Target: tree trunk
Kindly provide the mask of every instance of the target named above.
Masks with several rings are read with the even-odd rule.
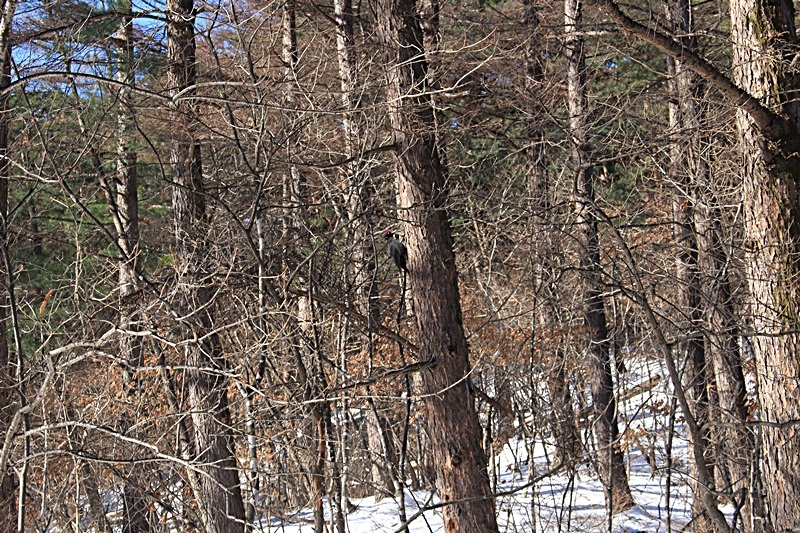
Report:
[[[670,129],[676,136],[671,145],[670,177],[675,185],[673,200],[673,234],[676,249],[677,311],[676,325],[687,339],[678,348],[682,359],[686,361],[684,381],[697,423],[701,430],[702,446],[711,484],[707,489],[714,490],[714,457],[711,438],[709,385],[711,369],[706,360],[705,344],[701,336],[703,321],[697,239],[694,229],[694,193],[698,180],[704,180],[708,170],[699,150],[700,112],[697,101],[700,88],[696,75],[685,67],[682,62],[669,57],[668,66],[672,77],[670,81],[671,102],[669,106]],[[673,34],[680,37],[685,46],[697,49],[696,40],[691,35],[691,15],[689,3],[685,0],[676,0],[666,5],[667,17],[672,24]],[[695,497],[693,501],[693,522],[698,530],[703,531],[712,527],[700,494],[705,489],[697,487],[698,479],[696,464],[693,457],[694,446],[689,446],[691,477]]]
[[[86,461],[80,459],[80,467],[77,474],[81,490],[89,505],[91,516],[91,520],[94,525],[96,530],[101,533],[114,533],[108,521],[97,484],[96,475],[90,464]]]
[[[375,499],[379,501],[388,495],[394,494],[394,483],[392,478],[390,458],[393,459],[394,455],[393,447],[389,448],[385,446],[384,432],[386,431],[386,422],[381,419],[376,409],[368,408],[366,416],[366,427],[370,461],[370,470]]]
[[[122,18],[119,31],[117,33],[118,79],[120,83],[117,95],[119,103],[117,121],[117,173],[115,182],[116,191],[108,190],[109,196],[116,194],[114,201],[110,201],[111,217],[115,225],[118,245],[124,255],[119,265],[120,327],[123,331],[130,329],[137,330],[136,318],[127,309],[133,308],[135,313],[135,305],[130,300],[138,288],[137,272],[139,261],[139,231],[137,154],[133,147],[134,118],[131,114],[129,97],[135,82],[135,77],[132,17],[130,13],[131,5],[126,3],[127,15]],[[134,336],[123,334],[123,353],[128,364],[125,387],[135,389],[135,377],[131,374],[141,363],[142,349],[140,340]]]
[[[370,177],[365,164],[357,158],[361,148],[360,144],[366,136],[365,128],[359,112],[360,102],[358,91],[358,71],[356,47],[353,24],[353,9],[351,0],[335,0],[334,5],[336,20],[338,63],[342,93],[341,101],[344,112],[342,119],[345,141],[345,157],[353,160],[344,167],[348,191],[346,206],[353,252],[352,264],[356,289],[357,307],[371,322],[367,325],[371,328],[380,323],[380,315],[377,303],[377,285],[374,278],[376,266],[374,242],[372,236],[372,190],[370,184]]]
[[[421,379],[433,458],[437,466],[437,488],[442,502],[459,501],[443,508],[444,527],[446,532],[487,533],[497,530],[494,503],[490,490],[486,457],[481,446],[481,431],[469,385],[470,367],[459,298],[457,274],[447,205],[448,189],[445,169],[440,160],[435,131],[435,118],[430,96],[425,92],[428,82],[422,30],[414,0],[380,0],[377,5],[378,35],[384,49],[388,76],[387,94],[390,120],[396,145],[397,185],[400,206],[404,214],[408,249],[411,292],[415,307],[420,360],[435,361],[435,366],[423,372]]]
[[[372,191],[369,174],[363,162],[354,160],[345,167],[348,193],[346,206],[348,221],[348,244],[352,249],[352,270],[344,272],[351,277],[356,289],[355,306],[367,319],[365,350],[369,352],[370,366],[373,356],[373,330],[381,322],[376,279],[376,258],[373,234]],[[342,91],[341,102],[345,112],[342,119],[345,136],[345,156],[349,159],[355,159],[361,150],[360,143],[366,134],[359,110],[357,54],[353,23],[353,8],[351,0],[334,0],[336,21],[338,64]],[[394,493],[396,480],[394,455],[384,448],[385,426],[378,416],[374,401],[371,397],[368,402],[367,427],[369,451],[376,451],[372,456],[370,470],[376,499],[380,500],[387,492]],[[342,386],[346,383],[344,375],[347,371],[346,358],[342,355]],[[346,397],[343,391],[341,403],[342,412],[347,413]],[[399,511],[401,521],[405,521],[404,500]],[[342,508],[347,507],[347,494],[342,494]],[[341,484],[347,492],[347,482],[346,475]],[[341,452],[346,452],[346,443],[343,438]],[[346,473],[348,466],[344,461],[341,469]]]
[[[536,297],[536,324],[542,332],[555,328],[554,321],[558,321],[561,305],[559,288],[556,281],[558,277],[558,258],[564,255],[555,229],[557,213],[551,202],[552,193],[547,173],[543,119],[549,114],[542,104],[545,85],[542,64],[545,44],[538,37],[539,16],[533,1],[525,0],[523,25],[529,33],[529,41],[525,47],[525,88],[530,104],[530,116],[527,123],[527,142],[526,153],[529,166],[528,186],[533,280]],[[582,454],[582,446],[575,418],[573,397],[569,385],[567,363],[564,350],[560,347],[538,343],[538,349],[547,367],[546,379],[550,402],[551,414],[548,418],[556,447],[555,456],[556,464],[575,464]]]
[[[6,435],[18,404],[13,399],[13,392],[15,388],[14,371],[9,357],[7,321],[8,322],[7,301],[5,290],[0,295],[0,435]],[[3,468],[0,472],[0,531],[16,531],[15,514],[17,484],[12,470]],[[2,225],[8,212],[8,160],[6,156],[8,152],[8,98],[3,96],[0,100],[0,214],[3,218]],[[1,74],[0,86],[7,86],[9,77]],[[0,266],[0,279],[6,279],[5,267]]]
[[[607,326],[602,288],[598,225],[594,202],[594,181],[588,143],[588,120],[585,55],[581,30],[582,9],[581,0],[565,0],[565,43],[568,60],[568,102],[573,165],[577,237],[583,288],[584,316],[588,334],[589,371],[592,391],[595,435],[597,443],[597,462],[605,490],[608,509],[613,514],[629,509],[634,503],[630,490],[622,452],[618,448],[619,433],[610,359],[611,340]]]
[[[7,329],[8,312],[7,310],[8,300],[5,289],[0,296],[0,437],[5,438],[16,408],[21,407],[12,399],[16,388],[12,361],[9,356],[9,343]],[[12,115],[8,107],[9,95],[4,92],[0,95],[0,220],[2,239],[7,237],[7,225],[9,186],[9,120]],[[17,4],[16,0],[6,0],[1,4],[2,10],[0,24],[0,89],[5,90],[10,85],[11,59],[11,45],[10,36],[11,24]],[[11,469],[5,470],[5,463],[0,471],[0,531],[13,531],[15,527],[17,483]],[[2,261],[0,261],[0,279],[5,280],[8,274]]]
[[[729,485],[726,490],[733,493],[736,502],[744,500],[740,511],[745,532],[762,532],[766,523],[763,497],[760,491],[760,457],[756,456],[755,434],[748,426],[749,417],[747,408],[746,385],[738,340],[739,333],[731,286],[728,276],[728,259],[720,238],[719,216],[713,206],[714,198],[707,198],[694,214],[700,257],[701,286],[707,287],[704,317],[706,332],[706,350],[712,362],[717,395],[717,412],[713,418],[721,429],[717,431],[714,438],[719,450],[717,468],[725,470],[725,477]]]
[[[787,119],[789,132],[776,137],[756,122],[756,117],[742,111],[737,112],[742,157],[745,246],[753,332],[752,345],[757,367],[760,416],[767,424],[763,426],[764,476],[771,525],[777,531],[796,527],[800,518],[800,471],[794,467],[800,460],[800,430],[796,423],[800,416],[800,400],[796,393],[796,380],[800,373],[800,337],[797,333],[800,313],[796,283],[800,212],[798,208],[798,179],[800,167],[797,152],[800,107],[795,96],[798,87],[797,74],[790,66],[794,57],[797,37],[794,22],[794,4],[789,0],[734,0],[730,3],[731,35],[734,46],[734,74],[737,84],[766,106]]]
[[[123,385],[128,395],[139,394],[136,371],[142,364],[142,338],[128,332],[138,332],[138,283],[137,272],[139,264],[139,232],[137,155],[133,147],[134,118],[131,114],[129,96],[135,82],[135,62],[132,19],[130,2],[122,2],[118,9],[125,14],[121,19],[116,41],[118,69],[117,79],[120,83],[117,93],[118,102],[117,131],[117,171],[114,190],[106,183],[110,214],[115,226],[118,246],[121,251],[121,259],[119,263],[119,326],[122,333],[120,340],[120,354],[125,359]],[[148,482],[148,476],[154,472],[150,469],[137,466],[124,468],[123,485],[123,533],[141,533],[150,531],[148,516],[148,501],[143,490]],[[134,422],[125,419],[125,425],[134,426]]]
[[[226,363],[218,335],[212,332],[215,326],[212,292],[204,272],[209,243],[200,143],[192,134],[192,103],[182,99],[173,103],[173,123],[180,128],[171,140],[170,155],[173,183],[173,205],[175,221],[175,262],[179,280],[177,310],[187,316],[189,342],[185,351],[189,402],[192,412],[194,446],[199,469],[203,472],[200,482],[203,501],[197,502],[207,533],[229,533],[243,531],[245,516],[231,434],[231,420],[227,397]],[[195,14],[192,0],[170,0],[166,3],[169,65],[168,78],[171,94],[183,93],[183,98],[191,97],[196,79],[194,20]]]

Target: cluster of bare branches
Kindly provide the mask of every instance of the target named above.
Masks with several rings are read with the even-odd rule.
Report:
[[[678,473],[671,453],[677,416],[686,422],[695,531],[784,531],[800,522],[800,477],[790,466],[800,455],[795,423],[800,420],[797,273],[798,78],[793,4],[787,0],[618,4],[611,0],[441,2],[437,0],[145,2],[132,1],[4,2],[0,18],[0,531],[249,531],[266,519],[301,520],[309,508],[315,532],[344,531],[352,499],[370,495],[395,498],[401,531],[421,515],[405,511],[407,489],[438,490],[442,514],[445,531],[496,532],[497,455],[511,438],[547,445],[549,472],[529,468],[528,489],[549,474],[590,469],[605,487],[609,531],[615,514],[634,506],[624,454],[638,446],[660,476]],[[629,383],[625,368],[634,360],[661,360],[670,383],[669,432],[647,438],[631,428],[618,404],[658,382]],[[385,233],[398,234],[408,249],[408,272],[397,270],[385,250]]]

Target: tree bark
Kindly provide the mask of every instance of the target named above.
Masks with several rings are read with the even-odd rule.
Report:
[[[800,400],[796,393],[796,380],[800,373],[800,337],[798,333],[800,310],[796,283],[800,211],[798,207],[798,179],[800,168],[797,151],[800,108],[795,95],[799,87],[797,74],[789,67],[794,58],[797,40],[794,18],[794,4],[789,0],[734,0],[730,3],[731,35],[734,46],[734,80],[749,94],[775,113],[784,116],[792,130],[792,135],[770,136],[751,114],[741,110],[737,114],[742,159],[745,244],[753,333],[752,344],[758,375],[760,418],[768,424],[763,425],[764,475],[771,525],[777,532],[796,527],[800,516],[800,472],[795,466],[800,460],[800,430],[796,422],[800,417]]]
[[[635,504],[629,487],[623,454],[617,446],[619,438],[616,401],[614,396],[610,356],[611,340],[607,325],[601,271],[598,224],[594,202],[594,181],[588,143],[588,109],[586,93],[586,70],[583,38],[581,34],[582,14],[581,0],[565,0],[565,44],[568,61],[567,81],[573,168],[577,238],[583,289],[584,315],[588,336],[589,370],[593,402],[594,430],[597,443],[597,463],[606,494],[606,504],[612,515],[628,509]]]
[[[117,171],[114,190],[106,183],[110,213],[116,229],[118,246],[122,253],[119,265],[119,326],[122,333],[120,340],[120,354],[125,359],[123,385],[128,395],[138,394],[137,369],[143,364],[142,338],[128,332],[138,332],[138,298],[139,234],[137,154],[133,146],[133,117],[131,111],[130,95],[135,83],[135,62],[131,3],[126,1],[119,4],[118,9],[122,14],[116,40],[118,69],[117,79],[120,83],[117,93],[118,102],[117,129]],[[145,533],[150,531],[148,516],[148,502],[143,489],[147,484],[151,469],[136,466],[125,468],[123,483],[123,533]],[[125,420],[126,425],[134,425],[131,421]]]
[[[226,362],[219,337],[213,330],[215,325],[213,295],[204,272],[209,243],[200,143],[193,134],[193,103],[186,100],[194,94],[193,86],[196,82],[196,66],[194,24],[195,12],[192,0],[170,0],[166,3],[169,66],[168,79],[171,95],[182,93],[181,99],[173,101],[173,122],[179,129],[174,134],[170,147],[173,187],[173,206],[175,222],[175,264],[179,280],[177,309],[187,316],[186,323],[190,342],[185,349],[189,403],[192,409],[193,432],[196,460],[201,471],[200,484],[203,501],[197,502],[207,533],[230,533],[244,530],[245,516],[231,434],[231,420],[227,396]]]
[[[117,37],[118,80],[120,84],[117,94],[118,101],[117,130],[117,172],[114,191],[108,190],[109,197],[115,195],[114,201],[110,201],[111,217],[115,225],[118,245],[123,254],[119,267],[120,328],[124,331],[130,328],[136,329],[135,317],[125,308],[136,308],[130,300],[138,288],[137,272],[139,263],[139,232],[137,155],[133,145],[134,118],[131,113],[130,95],[135,81],[135,63],[131,7],[130,3],[125,3],[126,15],[122,17]],[[132,374],[141,363],[142,350],[141,343],[135,336],[123,335],[123,353],[128,363],[125,387],[135,388],[135,378]]]
[[[420,360],[435,361],[435,366],[423,372],[421,381],[434,462],[438,465],[437,488],[442,502],[459,501],[443,508],[444,527],[446,532],[485,533],[497,531],[494,503],[490,490],[486,457],[481,446],[481,431],[469,385],[470,366],[459,297],[457,274],[447,204],[448,190],[446,170],[441,162],[435,131],[435,117],[428,89],[427,66],[417,3],[412,0],[379,0],[377,4],[378,35],[384,50],[388,81],[387,92],[390,121],[396,146],[397,188],[408,247],[411,293],[415,307]]]

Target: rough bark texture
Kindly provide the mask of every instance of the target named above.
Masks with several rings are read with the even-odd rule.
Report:
[[[192,409],[193,433],[196,461],[203,474],[200,478],[202,501],[197,502],[207,533],[223,533],[243,531],[245,516],[230,428],[230,416],[227,397],[227,381],[224,376],[226,363],[218,335],[212,332],[214,325],[212,291],[203,273],[205,266],[203,262],[209,244],[200,144],[192,135],[191,102],[182,99],[174,102],[174,122],[178,129],[173,135],[170,150],[173,185],[173,204],[175,223],[175,261],[179,279],[176,307],[188,317],[186,333],[191,341],[185,349],[189,403]],[[173,96],[184,90],[184,98],[192,96],[196,76],[193,0],[169,0],[166,5],[169,61],[168,80]]]
[[[797,153],[798,103],[796,98],[797,80],[789,67],[796,52],[797,38],[794,23],[794,6],[790,0],[733,0],[730,4],[731,34],[734,45],[734,74],[737,84],[766,106],[787,118],[794,134],[790,137],[773,138],[748,114],[741,111],[737,114],[742,156],[745,242],[753,333],[752,344],[758,375],[760,418],[769,424],[763,426],[764,475],[770,518],[775,531],[797,527],[800,516],[800,429],[796,422],[800,417],[800,400],[797,381],[800,374],[800,352],[798,286],[798,231],[800,227],[800,211],[798,207],[797,181],[800,171]]]
[[[385,51],[388,85],[389,115],[396,145],[397,183],[401,214],[406,223],[411,292],[415,307],[420,359],[435,361],[435,366],[423,372],[421,380],[433,458],[437,466],[437,488],[442,502],[460,501],[443,507],[444,531],[467,533],[489,533],[497,530],[494,503],[490,490],[486,458],[481,446],[481,430],[470,392],[468,349],[464,332],[451,230],[447,210],[447,192],[446,171],[440,160],[435,133],[435,119],[430,97],[426,95],[427,67],[423,44],[423,34],[415,2],[411,0],[380,0],[377,5],[378,34]]]
[[[598,224],[594,203],[594,182],[588,144],[588,108],[585,88],[586,82],[585,53],[581,31],[582,8],[580,0],[566,0],[565,5],[565,44],[568,60],[567,79],[573,166],[577,238],[583,289],[584,314],[588,335],[589,371],[593,402],[594,430],[597,443],[597,462],[607,498],[607,504],[612,513],[624,511],[634,505],[628,482],[623,454],[616,445],[619,439],[616,402],[614,397],[610,356],[611,340],[607,325],[602,287]]]

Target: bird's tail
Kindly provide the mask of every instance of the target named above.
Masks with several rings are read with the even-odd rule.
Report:
[[[398,321],[406,314],[405,309],[406,279],[407,281],[407,270],[403,269],[402,272],[402,276],[401,293],[400,304],[398,310],[398,315],[397,317]]]

